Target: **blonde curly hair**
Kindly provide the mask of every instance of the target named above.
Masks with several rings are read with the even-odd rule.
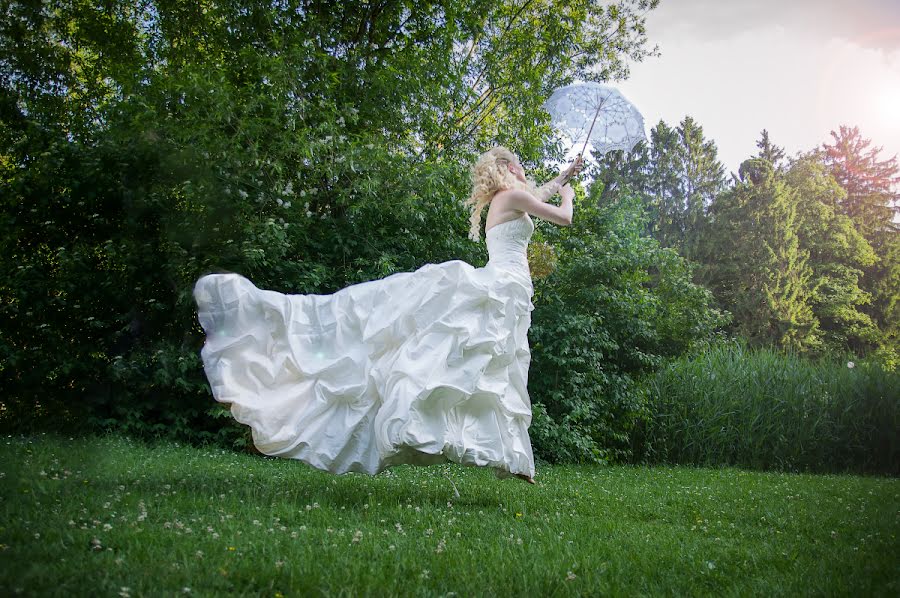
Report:
[[[465,200],[465,204],[471,207],[470,228],[469,237],[476,242],[480,240],[481,215],[484,208],[498,191],[505,189],[523,189],[534,192],[534,186],[531,182],[524,183],[516,178],[508,168],[509,163],[518,164],[518,159],[510,150],[502,146],[495,146],[480,156],[472,168],[472,190],[470,196]]]

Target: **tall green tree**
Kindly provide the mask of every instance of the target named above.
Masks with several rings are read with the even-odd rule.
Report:
[[[734,331],[756,345],[771,344],[804,352],[813,352],[821,349],[821,334],[811,303],[816,287],[809,261],[809,251],[802,247],[798,233],[797,192],[777,176],[769,160],[756,158],[745,161],[740,168],[738,185],[717,196],[710,210],[710,222],[698,253],[703,264],[700,277],[719,299],[722,306],[733,314]]]
[[[881,234],[900,230],[893,217],[900,212],[900,195],[897,188],[900,183],[900,167],[895,156],[885,160],[879,159],[883,148],[871,146],[871,139],[864,139],[857,127],[841,126],[837,132],[831,131],[833,144],[823,144],[824,160],[832,175],[846,191],[846,196],[839,204],[843,212],[853,220],[867,239],[873,240]]]
[[[893,363],[900,363],[900,258],[900,224],[895,220],[900,212],[900,167],[895,156],[888,159],[881,159],[882,148],[873,146],[871,140],[864,138],[857,127],[841,126],[838,131],[830,132],[834,143],[822,145],[822,158],[832,175],[847,193],[838,203],[839,210],[851,218],[855,226],[871,245],[877,257],[876,262],[865,268],[861,283],[862,288],[872,294],[872,300],[865,310],[876,323],[882,334],[881,353]]]
[[[692,259],[697,255],[697,243],[703,231],[708,209],[715,197],[725,189],[724,166],[718,161],[716,144],[704,137],[702,127],[688,115],[675,129],[661,121],[651,131],[650,158],[647,169],[644,193],[651,215],[656,216],[655,236],[664,246],[676,248],[682,256]]]
[[[726,188],[724,168],[718,160],[715,142],[704,138],[702,128],[689,115],[674,129],[661,120],[651,131],[649,142],[639,144],[628,154],[618,151],[595,157],[595,164],[589,171],[601,191],[599,197],[602,204],[618,201],[622,197],[641,196],[648,216],[647,231],[665,246],[674,248],[687,258],[695,256],[697,239],[702,233],[707,211],[715,196]]]
[[[812,269],[816,287],[810,299],[810,305],[820,325],[824,347],[832,351],[841,352],[849,349],[858,352],[868,351],[879,344],[881,337],[877,324],[863,309],[871,302],[871,294],[861,288],[861,278],[865,269],[874,264],[877,258],[870,244],[856,229],[852,220],[837,208],[847,195],[829,173],[815,152],[794,159],[785,172],[785,184],[795,191],[797,215],[797,233],[801,247],[809,252],[809,264]]]
[[[766,129],[763,129],[760,138],[756,144],[759,149],[758,157],[767,161],[777,170],[782,167],[782,163],[785,157],[785,153],[783,148],[776,145],[772,142]]]
[[[647,224],[647,233],[653,236],[654,226],[658,216],[654,210],[657,204],[652,204],[644,198],[644,191],[647,187],[650,168],[650,155],[648,142],[639,142],[630,153],[622,150],[611,151],[600,155],[594,154],[592,160],[587,162],[586,174],[592,178],[592,193],[596,193],[600,205],[607,205],[627,198],[642,197],[648,215]]]

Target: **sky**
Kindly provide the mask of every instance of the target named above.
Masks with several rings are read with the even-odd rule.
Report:
[[[863,137],[882,147],[882,160],[900,154],[900,0],[661,0],[659,7],[647,15],[649,46],[658,45],[661,55],[633,64],[628,80],[615,84],[644,115],[647,132],[661,120],[674,127],[688,114],[702,126],[706,138],[714,140],[726,172],[737,172],[740,162],[756,154],[761,131],[767,129],[771,139],[791,156],[831,140],[830,132],[842,125],[858,126]]]

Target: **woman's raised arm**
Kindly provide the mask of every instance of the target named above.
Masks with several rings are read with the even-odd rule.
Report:
[[[542,201],[527,191],[516,189],[502,192],[509,207],[522,211],[562,226],[568,226],[572,224],[573,208],[572,200],[574,196],[574,192],[570,185],[566,184],[560,190],[562,201],[560,207]]]

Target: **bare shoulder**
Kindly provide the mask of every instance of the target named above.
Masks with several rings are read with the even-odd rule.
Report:
[[[497,212],[506,212],[511,215],[520,216],[524,212],[530,212],[529,208],[533,202],[538,202],[539,200],[527,191],[520,189],[505,189],[497,193],[492,200],[492,205],[495,206]]]
[[[497,224],[520,217],[524,211],[516,207],[511,201],[510,195],[515,190],[501,190],[496,193],[491,200],[485,224],[488,229]]]
[[[518,205],[517,204],[527,203],[529,199],[537,199],[534,195],[527,191],[522,189],[504,189],[496,193],[492,201],[498,200],[506,204]]]

